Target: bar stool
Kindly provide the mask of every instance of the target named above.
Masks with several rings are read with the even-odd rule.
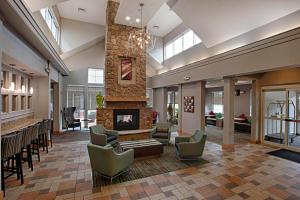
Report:
[[[41,124],[40,130],[39,132],[39,136],[40,144],[42,145],[43,149],[44,152],[46,147],[46,151],[48,154],[48,120],[46,119],[42,121]]]
[[[32,153],[31,149],[32,137],[32,133],[33,127],[31,126],[26,128],[21,131],[22,135],[22,140],[21,144],[22,152],[22,158],[23,156],[24,151],[25,153],[25,148],[26,150],[27,156],[28,168],[31,168],[32,172],[33,170]]]
[[[24,182],[23,171],[22,167],[21,154],[22,134],[22,133],[19,132],[15,132],[15,133],[5,136],[2,137],[1,142],[1,172],[2,170],[1,176],[2,190],[5,191],[5,185],[4,180],[14,174],[17,174],[17,178],[21,180],[21,184],[25,183]],[[9,161],[12,160],[13,162],[11,163],[13,163],[11,167],[9,165]],[[5,176],[4,171],[10,172],[9,174]],[[14,166],[14,160],[16,161],[16,166]]]
[[[48,120],[48,128],[50,141],[51,149],[52,147],[52,141],[53,127],[53,120],[49,119]]]
[[[40,154],[39,149],[40,145],[39,134],[41,130],[41,123],[37,123],[35,126],[34,124],[31,134],[32,152],[32,155],[36,155],[38,156],[38,160],[40,163]]]

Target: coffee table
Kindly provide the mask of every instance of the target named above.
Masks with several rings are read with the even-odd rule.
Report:
[[[154,139],[144,139],[146,140],[127,141],[121,142],[119,143],[123,151],[125,151],[129,149],[134,149],[134,156],[135,158],[142,157],[150,156],[159,155],[163,153],[163,144],[160,142]]]

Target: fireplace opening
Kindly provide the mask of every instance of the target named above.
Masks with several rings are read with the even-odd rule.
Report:
[[[114,111],[114,115],[113,124],[114,130],[120,130],[118,131],[125,130],[135,130],[139,129],[139,110],[137,109],[115,109]]]

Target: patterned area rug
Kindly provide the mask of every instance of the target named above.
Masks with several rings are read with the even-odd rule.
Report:
[[[161,156],[153,157],[139,158],[135,160],[133,164],[128,171],[118,177],[115,178],[111,184],[109,179],[101,177],[98,174],[96,182],[96,186],[102,186],[119,183],[147,177],[166,173],[194,166],[199,166],[209,162],[200,158],[197,160],[181,161],[176,158],[175,148],[173,144],[168,146],[164,146],[164,152]]]

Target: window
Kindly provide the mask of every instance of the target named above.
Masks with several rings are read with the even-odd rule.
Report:
[[[173,47],[173,43],[171,43],[167,45],[166,48],[166,59],[167,59],[173,56],[174,54]]]
[[[189,30],[178,37],[172,41],[167,44],[165,48],[165,58],[167,59],[188,49],[195,45],[200,43],[201,41],[199,37],[191,30]]]
[[[53,36],[57,42],[58,44],[59,42],[59,26],[54,17],[53,17],[54,15],[49,8],[45,8],[40,10],[42,16],[46,22],[48,27],[50,30]]]
[[[88,83],[97,84],[104,84],[104,70],[102,69],[95,69],[89,68],[88,71]]]
[[[82,86],[68,86],[67,91],[67,107],[76,107],[75,116],[75,118],[84,119],[84,87]]]
[[[213,112],[216,113],[223,113],[223,92],[221,91],[216,91],[218,92],[213,92]]]

